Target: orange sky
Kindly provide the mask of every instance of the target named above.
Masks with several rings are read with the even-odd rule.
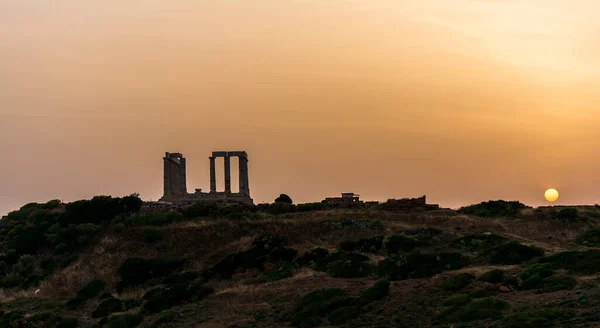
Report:
[[[296,202],[316,201],[347,191],[358,192],[364,199],[382,200],[427,194],[430,202],[452,207],[492,199],[517,199],[532,205],[543,204],[543,191],[551,186],[560,190],[563,204],[600,202],[596,187],[600,182],[600,107],[600,4],[595,0],[377,0],[227,0],[117,0],[95,1],[67,0],[0,0],[0,215],[28,202],[58,198],[69,201],[99,194],[123,195],[138,191],[143,198],[155,200],[162,194],[162,157],[165,151],[182,152],[188,157],[188,187],[208,189],[208,157],[213,150],[247,150],[250,158],[250,189],[255,202],[271,201],[281,192],[289,193]]]

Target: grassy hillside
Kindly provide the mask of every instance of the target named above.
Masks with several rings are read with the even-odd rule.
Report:
[[[301,205],[276,204],[253,207],[196,206],[191,208],[147,209],[136,195],[123,198],[100,197],[68,204],[52,201],[45,204],[29,204],[0,220],[0,327],[456,327],[595,327],[600,325],[600,287],[597,278],[600,266],[600,209],[596,206],[534,209],[512,202],[488,202],[457,210],[406,212],[386,210],[382,207],[334,209],[318,204]]]

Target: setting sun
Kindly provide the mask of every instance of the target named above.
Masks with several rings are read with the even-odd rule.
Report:
[[[545,193],[545,199],[549,202],[554,202],[558,200],[559,198],[559,194],[557,190],[555,189],[547,189]]]

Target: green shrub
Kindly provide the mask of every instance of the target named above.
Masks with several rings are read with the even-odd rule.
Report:
[[[138,314],[119,314],[121,315],[116,315],[109,317],[107,324],[108,328],[133,328],[139,326],[143,320],[142,316]]]
[[[451,322],[468,322],[489,319],[498,319],[503,315],[502,311],[509,307],[508,303],[502,300],[491,297],[483,299],[475,300],[463,306],[456,305],[441,312],[438,318]]]
[[[409,252],[417,246],[417,241],[412,238],[400,235],[393,235],[389,236],[386,236],[383,242],[383,247],[387,253],[391,254],[401,252]]]
[[[187,283],[178,283],[161,288],[155,289],[147,293],[144,297],[146,301],[143,305],[143,311],[151,314],[155,314],[194,299],[199,300],[213,293],[213,289],[209,286],[205,285],[198,281]]]
[[[272,282],[288,278],[293,277],[294,273],[294,267],[290,262],[286,262],[281,265],[274,271],[262,273],[260,277],[257,280],[258,283]]]
[[[356,241],[345,241],[340,244],[339,249],[343,251],[347,251],[352,252],[350,251],[361,252],[370,252],[374,253],[378,251],[382,248],[383,244],[383,236],[376,236],[374,237],[361,239]]]
[[[20,286],[25,283],[26,279],[20,275],[16,273],[12,273],[2,278],[2,286],[6,288],[12,288]]]
[[[361,300],[368,303],[369,302],[376,301],[382,299],[388,295],[390,287],[390,282],[386,279],[379,279],[374,285],[367,289],[362,291],[360,297]]]
[[[119,233],[123,231],[126,227],[124,223],[117,223],[113,225],[113,228],[115,232]]]
[[[149,243],[153,243],[158,241],[162,239],[164,235],[163,231],[160,230],[155,228],[146,228],[142,231],[143,235],[143,238],[144,242]]]
[[[314,291],[302,297],[300,301],[296,305],[290,314],[291,318],[291,322],[293,326],[302,327],[314,327],[320,324],[321,320],[320,318],[328,315],[337,309],[354,305],[356,300],[349,296],[345,291],[338,289],[327,289]]]
[[[577,209],[575,208],[564,208],[553,214],[553,218],[557,220],[568,222],[572,222],[577,220],[579,218],[579,214]]]
[[[523,282],[522,289],[533,289],[538,288],[541,283],[542,279],[549,277],[553,274],[549,264],[535,263],[525,268],[518,276]]]
[[[492,296],[494,296],[498,293],[494,292],[485,290],[481,289],[482,290],[477,290],[470,293],[469,296],[470,298],[475,299],[486,298]]]
[[[411,254],[398,256],[381,261],[377,266],[377,271],[380,277],[386,277],[391,280],[399,280],[430,277],[440,273],[446,270],[453,270],[462,268],[467,263],[467,259],[462,257],[461,253],[441,253],[439,254]]]
[[[504,270],[497,269],[486,272],[478,279],[483,282],[495,283],[499,283],[503,281],[505,272]]]
[[[346,307],[342,307],[335,310],[329,314],[328,319],[329,323],[335,325],[341,325],[345,324],[353,319],[357,318],[360,314],[361,310],[358,306],[347,306]]]
[[[69,301],[67,305],[74,305],[81,304],[85,302],[90,299],[94,298],[100,294],[104,290],[105,286],[105,282],[101,280],[94,280],[89,283],[79,290],[75,298]]]
[[[184,283],[191,282],[199,278],[200,274],[196,272],[186,272],[178,274],[173,274],[167,277],[163,282],[163,284],[171,284]]]
[[[587,251],[569,251],[556,254],[541,259],[537,262],[549,264],[550,269],[567,269],[569,273],[576,274],[592,275],[600,272],[600,250],[591,250]]]
[[[461,294],[463,295],[455,295],[444,301],[443,305],[446,306],[453,306],[451,307],[459,306],[463,306],[471,302],[471,297],[468,295]]]
[[[226,256],[212,267],[203,272],[203,276],[206,278],[220,277],[218,278],[230,278],[235,273],[238,268],[248,269],[253,268],[263,269],[263,264],[268,261],[274,262],[285,261],[291,261],[298,255],[296,250],[283,247],[286,243],[286,239],[276,236],[263,236],[253,241],[252,247],[246,251],[230,254]]]
[[[152,279],[168,276],[170,274],[174,271],[182,267],[185,261],[180,259],[153,259],[129,258],[120,266],[117,272],[121,280],[119,282],[117,286],[118,289],[142,284]]]
[[[369,258],[359,253],[339,251],[328,255],[324,260],[317,262],[317,270],[321,271],[325,271],[329,274],[334,277],[350,278],[363,277],[367,276],[371,273],[372,269],[371,265],[367,262]]]
[[[475,276],[469,273],[460,273],[455,275],[444,281],[441,285],[443,289],[450,291],[457,291],[462,289],[471,283],[475,278]]]
[[[593,246],[597,247],[600,246],[600,229],[591,229],[580,234],[578,238],[577,239],[577,243],[587,246]]]
[[[113,221],[113,224],[123,223],[128,227],[143,226],[165,226],[182,219],[183,217],[182,213],[172,211],[172,212],[141,214],[132,215],[124,219],[124,222],[117,221]]]
[[[539,283],[540,292],[545,293],[549,293],[558,291],[563,290],[571,290],[577,285],[577,281],[574,277],[568,276],[552,276],[541,280],[540,285]]]
[[[517,201],[511,201],[497,200],[495,201],[489,201],[481,203],[460,208],[458,212],[462,214],[468,215],[472,215],[484,217],[510,217],[518,215],[520,211],[529,207]]]
[[[277,203],[281,203],[292,204],[293,202],[291,198],[291,197],[286,194],[280,194],[280,196],[276,198],[274,202]]]
[[[59,318],[56,323],[55,328],[77,328],[79,325],[79,321],[75,318]]]
[[[312,264],[317,263],[324,260],[329,254],[329,253],[326,249],[320,248],[314,248],[296,259],[296,263],[300,266],[308,266]]]
[[[519,264],[529,260],[535,257],[541,256],[545,253],[543,250],[537,247],[523,245],[515,241],[510,241],[505,243],[495,246],[485,251],[483,255],[486,256],[491,264],[501,264],[506,265]]]
[[[113,298],[112,297],[102,301],[94,311],[93,310],[92,317],[95,318],[99,318],[106,317],[113,313],[123,312],[125,310],[125,306],[123,302],[119,299]]]
[[[552,309],[539,309],[525,312],[520,312],[512,315],[505,318],[499,326],[501,328],[515,328],[538,327],[552,327],[566,320],[573,319],[576,315],[573,311],[569,311]]]
[[[314,203],[298,204],[296,207],[299,213],[300,212],[318,211],[328,209],[327,204],[316,202],[318,203]]]
[[[482,234],[478,235],[470,235],[459,238],[453,241],[453,244],[455,247],[471,251],[482,251],[490,248],[504,243],[508,241],[508,239],[497,235],[491,234]]]

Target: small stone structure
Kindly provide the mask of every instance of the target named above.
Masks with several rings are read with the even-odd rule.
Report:
[[[164,165],[164,195],[159,201],[173,203],[212,202],[222,202],[241,203],[253,205],[253,201],[250,196],[248,170],[248,154],[244,151],[215,151],[210,158],[210,192],[202,192],[202,189],[197,189],[191,194],[187,192],[186,175],[186,160],[181,153],[170,153],[168,151],[163,159]],[[239,193],[231,193],[231,173],[230,162],[231,157],[239,157]],[[215,162],[218,157],[224,157],[225,190],[222,192],[217,192],[216,183],[216,171]]]
[[[325,198],[326,203],[330,205],[345,204],[361,204],[363,203],[360,199],[358,194],[350,193],[341,193],[341,197],[333,197]]]

